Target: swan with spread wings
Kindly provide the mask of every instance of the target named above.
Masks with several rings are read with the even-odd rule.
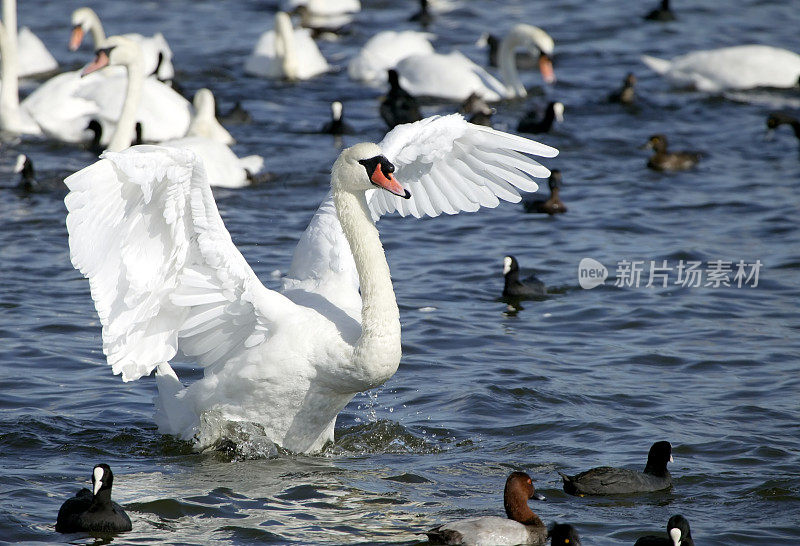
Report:
[[[546,178],[550,171],[528,156],[554,157],[558,150],[530,140],[468,123],[456,113],[396,127],[379,144],[361,143],[343,151],[333,165],[330,191],[299,240],[282,292],[266,289],[234,245],[218,211],[200,161],[188,150],[138,145],[118,153],[105,152],[100,161],[68,177],[67,222],[72,262],[89,280],[93,300],[102,323],[103,348],[113,372],[129,382],[156,371],[156,420],[161,431],[192,441],[199,450],[213,445],[226,435],[220,423],[253,422],[276,444],[294,452],[315,452],[332,440],[337,415],[356,393],[379,386],[395,374],[402,356],[399,311],[375,221],[388,212],[422,217],[498,206],[499,200],[520,201],[519,191],[536,191],[533,177]],[[180,351],[204,368],[204,377],[184,387],[168,362]]]

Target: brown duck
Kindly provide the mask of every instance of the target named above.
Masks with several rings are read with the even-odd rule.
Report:
[[[650,137],[645,147],[653,149],[654,153],[649,159],[647,165],[649,168],[660,171],[666,171],[685,170],[693,168],[698,162],[700,158],[700,154],[696,152],[689,152],[685,151],[677,152],[667,152],[667,140],[664,135],[658,134]]]

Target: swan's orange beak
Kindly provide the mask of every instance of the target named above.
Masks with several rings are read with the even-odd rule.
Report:
[[[539,68],[545,83],[549,84],[553,84],[556,80],[553,67],[552,62],[549,56],[543,53],[539,56]]]
[[[370,177],[371,182],[376,185],[383,188],[392,193],[407,199],[411,196],[409,192],[402,187],[393,175],[388,169],[385,173],[381,163],[377,163],[373,172]]]
[[[78,49],[82,42],[84,35],[84,31],[81,25],[77,25],[73,28],[69,42],[69,50],[74,51]]]
[[[97,52],[95,60],[90,64],[85,67],[81,73],[82,77],[87,75],[109,65],[109,58],[108,54],[105,50],[101,50]]]

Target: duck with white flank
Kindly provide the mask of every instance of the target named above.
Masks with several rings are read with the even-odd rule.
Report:
[[[440,525],[426,532],[430,541],[437,544],[483,546],[542,545],[547,542],[548,531],[541,519],[528,506],[529,499],[545,500],[544,496],[537,494],[531,478],[526,472],[512,472],[507,479],[504,491],[504,505],[507,518],[487,516],[456,521]]]

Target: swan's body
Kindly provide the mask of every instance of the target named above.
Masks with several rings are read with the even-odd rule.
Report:
[[[202,88],[196,92],[193,100],[194,112],[192,119],[185,136],[197,136],[207,138],[221,143],[227,145],[231,145],[235,143],[234,139],[230,134],[219,122],[216,117],[215,110],[215,100],[211,91],[205,88]]]
[[[301,6],[303,6],[315,15],[324,16],[333,16],[348,13],[355,13],[361,11],[361,5],[360,0],[285,0],[281,8],[285,11],[291,11]]]
[[[22,107],[37,123],[48,136],[61,141],[75,143],[87,140],[85,128],[91,119],[99,120],[103,128],[104,144],[108,143],[122,110],[128,78],[124,69],[118,67],[102,73],[92,74],[82,77],[80,71],[62,73],[45,82],[22,102]],[[144,140],[156,142],[183,137],[187,132],[191,119],[191,104],[168,86],[153,78],[145,78],[141,91],[142,99],[135,114],[136,120],[142,123]]]
[[[496,206],[500,199],[519,201],[519,190],[536,190],[530,176],[547,176],[549,171],[522,153],[553,156],[557,150],[522,138],[466,123],[458,114],[397,127],[378,145],[363,143],[343,151],[332,168],[331,189],[298,243],[282,294],[265,288],[233,244],[217,210],[202,164],[187,150],[141,145],[119,153],[106,153],[100,161],[68,178],[67,219],[73,264],[87,276],[103,327],[103,347],[113,371],[129,382],[157,370],[159,393],[156,418],[161,431],[194,440],[200,449],[225,437],[230,422],[257,423],[268,439],[292,451],[313,452],[332,439],[336,416],[356,393],[381,385],[396,372],[401,354],[399,313],[387,264],[374,219],[387,212],[418,216],[476,210],[481,206]],[[167,363],[179,349],[206,369],[204,378],[185,388]]]
[[[20,107],[18,83],[20,69],[19,64],[17,29],[16,0],[3,0],[3,17],[0,25],[0,82],[0,130],[17,134],[24,134],[41,135],[41,129],[26,111]]]
[[[768,87],[787,88],[797,85],[800,74],[800,55],[789,50],[763,45],[745,45],[709,50],[697,51],[666,60],[643,55],[642,60],[649,68],[668,79],[673,85],[694,87],[701,91],[716,92],[728,89],[748,89],[758,87]]]
[[[108,146],[109,151],[120,151],[129,147],[134,133],[140,111],[140,102],[143,88],[149,82],[159,83],[150,78],[145,78],[142,71],[142,61],[141,50],[137,43],[124,37],[111,37],[104,42],[94,62],[85,69],[84,73],[91,74],[98,70],[116,66],[123,66],[127,72],[127,87],[122,94],[123,105],[112,137]],[[218,140],[204,136],[195,135],[177,139],[172,139],[162,142],[166,146],[189,149],[197,155],[204,165],[208,182],[211,186],[232,187],[241,187],[249,184],[251,175],[256,174],[263,166],[263,159],[259,156],[250,156],[240,159],[231,151],[229,147]],[[213,95],[208,103],[210,92],[200,94],[199,108],[210,108],[210,112],[197,112],[203,122],[213,118]]]
[[[138,43],[142,50],[145,74],[154,75],[161,81],[171,80],[174,76],[174,69],[172,63],[172,52],[165,38],[161,33],[157,33],[150,38],[136,33],[128,33],[123,36]],[[90,32],[96,48],[105,41],[106,37],[102,24],[96,13],[91,8],[83,7],[75,10],[72,14],[73,31],[69,45],[71,50],[76,50],[80,45],[85,34]]]
[[[448,54],[435,53],[411,55],[406,57],[396,65],[402,87],[414,96],[436,97],[457,101],[464,101],[473,93],[477,93],[485,100],[490,101],[527,96],[527,91],[520,80],[514,57],[515,50],[519,47],[524,47],[539,55],[542,74],[548,84],[555,80],[549,58],[553,50],[553,40],[547,33],[537,27],[523,24],[515,25],[502,42],[499,61],[503,82],[499,81],[457,50]]]
[[[58,68],[58,63],[50,53],[40,39],[27,27],[22,27],[18,33],[18,43],[19,77],[31,76],[53,71]]]
[[[308,79],[330,70],[329,66],[313,39],[310,30],[301,28],[293,29],[289,16],[282,11],[275,14],[275,29],[264,32],[260,37],[252,53],[245,61],[245,72],[254,75],[274,79],[285,79],[291,81]]]
[[[348,64],[348,75],[353,79],[374,85],[383,84],[388,70],[393,68],[404,58],[411,55],[429,55],[435,53],[430,41],[432,34],[413,31],[383,31],[376,34],[368,40],[359,52]]]

